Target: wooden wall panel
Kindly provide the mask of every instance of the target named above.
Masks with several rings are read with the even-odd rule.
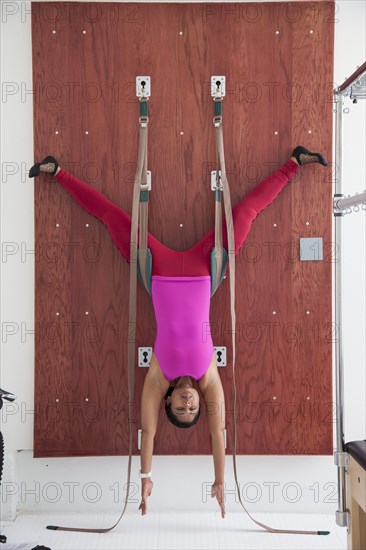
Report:
[[[66,168],[130,213],[138,140],[138,104],[134,90],[136,74],[151,74],[149,166],[153,173],[149,231],[170,248],[181,251],[192,246],[214,225],[214,200],[207,177],[215,162],[214,135],[209,80],[212,74],[226,74],[228,93],[223,105],[226,161],[233,205],[287,159],[296,144],[323,151],[331,161],[334,2],[200,4],[32,3],[32,24],[35,160],[52,153]],[[332,450],[332,413],[331,238],[331,170],[307,165],[256,220],[236,262],[238,429],[238,454],[330,454]],[[36,341],[35,356],[35,456],[106,455],[128,454],[127,330],[129,270],[103,225],[79,207],[58,183],[44,175],[35,182],[35,237],[36,247],[35,290]],[[227,278],[210,303],[213,344],[228,346],[229,366],[220,370],[226,397],[227,449],[231,453],[231,408],[232,390],[229,286]],[[167,421],[162,407],[154,454],[210,454],[211,447],[204,410],[201,421],[191,430],[177,430]],[[151,299],[139,284],[137,346],[152,346],[157,334]],[[299,262],[299,237],[324,237],[324,262]],[[134,451],[136,455],[140,399],[145,370],[136,367],[136,398]]]

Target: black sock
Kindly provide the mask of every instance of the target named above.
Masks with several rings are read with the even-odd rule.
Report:
[[[52,175],[55,175],[58,167],[58,164],[55,158],[51,156],[48,156],[40,162],[33,165],[29,172],[29,177],[32,178],[39,175],[41,171],[42,172],[48,173]]]

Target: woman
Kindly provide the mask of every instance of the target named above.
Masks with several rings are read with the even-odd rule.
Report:
[[[166,247],[149,233],[148,246],[152,254],[152,297],[158,330],[151,362],[145,378],[141,403],[141,423],[142,431],[141,456],[142,500],[139,508],[144,516],[147,510],[147,499],[152,490],[151,469],[153,446],[161,404],[165,399],[165,410],[170,421],[177,427],[188,428],[197,423],[200,415],[200,392],[207,407],[207,414],[212,443],[215,477],[211,493],[218,500],[223,518],[225,516],[224,495],[224,474],[225,452],[224,439],[225,417],[224,394],[215,359],[213,344],[209,329],[210,287],[210,253],[214,243],[214,227],[196,245],[185,251],[174,251]],[[29,177],[37,176],[42,172],[51,174],[74,198],[84,209],[104,223],[118,248],[128,264],[130,260],[130,241],[131,217],[120,207],[58,165],[57,160],[50,156],[30,168]],[[232,210],[235,240],[235,255],[239,252],[257,215],[272,202],[303,164],[313,163],[328,164],[323,156],[299,146],[293,151],[291,158],[268,178],[257,184]],[[227,237],[225,219],[223,219],[223,245],[227,251]],[[191,359],[187,362],[187,348]]]

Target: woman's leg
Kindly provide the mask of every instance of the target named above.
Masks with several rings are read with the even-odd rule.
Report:
[[[61,185],[78,203],[83,208],[98,219],[102,221],[103,217],[111,207],[116,205],[99,192],[92,188],[92,187],[75,176],[62,167],[58,167],[55,178]]]
[[[128,263],[130,262],[131,216],[120,207],[108,199],[102,194],[64,169],[59,167],[55,175],[56,179],[61,185],[78,203],[83,208],[103,223],[106,227],[119,250]],[[148,245],[154,257],[158,255],[160,250],[169,250],[148,232]]]
[[[84,182],[58,165],[57,159],[48,155],[44,160],[32,166],[29,173],[30,178],[38,176],[42,172],[54,175],[56,179],[62,186],[76,201],[80,206],[104,224],[117,247],[126,261],[130,263],[131,246],[130,242],[131,236],[131,216],[121,208]],[[198,269],[202,269],[200,258],[195,258],[196,262],[192,262],[192,257],[185,263],[185,251],[175,251],[165,246],[148,231],[147,245],[152,255],[152,275],[169,276],[186,276],[186,271],[192,269],[195,276],[197,263]],[[136,242],[139,243],[139,229]],[[203,274],[209,274],[208,268]]]
[[[299,165],[291,159],[267,178],[256,185],[233,209],[234,239],[235,237],[235,255],[238,254],[247,237],[253,222],[256,218],[265,208],[271,204],[299,169]],[[226,234],[226,223],[225,225],[225,236]],[[225,241],[227,244],[227,236]]]
[[[289,159],[286,164],[277,170],[270,176],[256,185],[232,210],[233,217],[235,250],[235,256],[239,252],[250,230],[252,224],[255,219],[278,195],[298,170],[299,166],[295,159]],[[200,255],[204,263],[206,257],[210,252],[215,242],[214,227],[189,251],[196,252],[197,246],[202,252]],[[227,251],[227,235],[225,218],[223,216],[223,221],[222,225],[223,231],[223,246]]]

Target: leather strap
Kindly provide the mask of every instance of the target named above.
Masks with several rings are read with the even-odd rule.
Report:
[[[229,187],[227,180],[224,153],[222,122],[216,118],[215,130],[216,144],[221,172],[221,180],[223,188],[226,228],[227,226],[229,268],[230,290],[230,303],[232,332],[232,342],[233,392],[232,417],[232,426],[233,434],[232,438],[233,444],[233,464],[235,483],[240,504],[252,521],[264,529],[272,533],[301,534],[311,535],[330,534],[325,531],[312,531],[281,529],[275,529],[253,518],[243,504],[240,492],[240,488],[237,477],[236,452],[236,443],[237,439],[236,432],[236,401],[237,395],[235,369],[235,334],[236,324],[235,301],[235,249],[234,232],[231,203]],[[219,232],[221,235],[221,240],[216,238],[218,217],[215,224],[215,247],[222,245],[221,225]],[[221,266],[219,266],[217,271],[221,270]],[[218,255],[219,259],[223,255]]]
[[[56,526],[47,526],[47,529],[65,531],[99,533],[105,533],[114,529],[118,524],[126,511],[130,490],[133,434],[134,421],[135,361],[136,321],[137,272],[138,251],[137,246],[137,238],[139,218],[139,201],[140,189],[142,181],[147,182],[147,136],[148,138],[147,126],[148,120],[142,122],[140,116],[139,146],[137,168],[134,182],[131,223],[130,256],[130,283],[129,306],[128,353],[128,392],[129,396],[128,407],[129,429],[129,453],[127,475],[127,487],[123,510],[118,519],[111,527],[105,528],[87,528]],[[140,229],[140,244],[146,248],[147,240],[147,231],[145,235],[141,235],[144,232]],[[143,217],[145,214],[144,227],[147,229],[147,206],[142,208]],[[144,277],[146,271],[144,266],[141,273]],[[146,252],[144,256],[146,259]]]
[[[219,172],[220,158],[218,142],[216,133],[216,162],[217,166],[216,175],[215,207],[215,247],[214,251],[215,257],[215,261],[214,265],[215,271],[215,280],[211,294],[211,298],[220,285],[220,280],[223,264],[223,255],[224,251],[223,247],[222,226],[222,189],[220,181]],[[211,279],[213,274],[211,272]]]
[[[140,199],[139,205],[140,221],[139,241],[138,252],[138,261],[143,284],[146,290],[149,291],[150,284],[147,279],[147,272],[146,268],[148,251],[147,246],[148,224],[148,208],[149,192],[147,191],[147,167],[148,149],[147,144],[148,120],[148,116],[144,116],[139,118],[140,124],[140,130],[146,130],[146,140],[140,146],[144,148],[141,153],[143,156],[143,166],[140,181],[139,179]],[[146,103],[144,110],[147,114],[148,103],[146,98],[140,98],[140,112],[141,110],[142,103]],[[135,176],[138,177],[139,165]],[[133,221],[137,226],[138,222],[138,219]],[[144,186],[146,190],[142,192],[142,186]],[[142,195],[144,195],[144,200],[142,200]]]

